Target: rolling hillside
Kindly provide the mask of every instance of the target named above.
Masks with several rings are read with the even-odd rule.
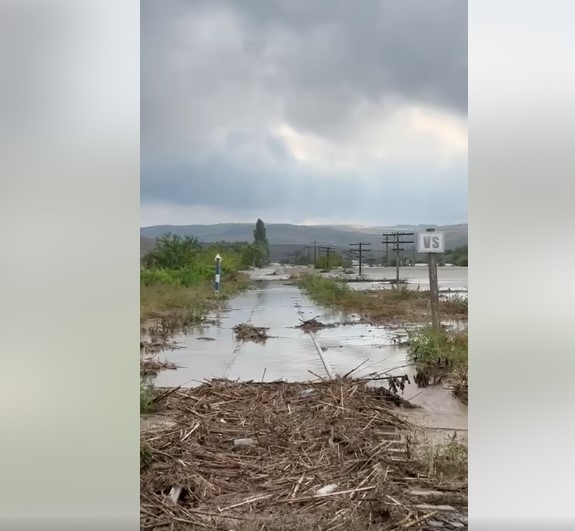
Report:
[[[350,243],[361,241],[371,243],[374,249],[381,248],[382,233],[386,231],[423,231],[427,226],[361,227],[344,225],[338,226],[310,226],[266,223],[268,239],[271,246],[301,246],[312,245],[314,241],[319,245],[327,245],[347,248]],[[150,245],[149,240],[168,232],[180,235],[193,235],[203,242],[207,243],[219,241],[237,242],[242,241],[252,241],[254,224],[239,223],[235,224],[199,225],[174,226],[166,225],[141,228],[141,245]],[[437,226],[436,230],[446,232],[446,248],[451,249],[467,244],[468,234],[468,224],[463,224],[446,226]]]

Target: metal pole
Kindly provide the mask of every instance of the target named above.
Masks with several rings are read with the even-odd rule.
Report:
[[[218,294],[220,290],[221,272],[221,260],[222,260],[219,254],[217,254],[215,258],[215,278],[214,289],[216,294]]]

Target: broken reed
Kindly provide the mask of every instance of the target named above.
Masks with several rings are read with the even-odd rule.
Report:
[[[467,481],[468,475],[468,447],[465,443],[458,441],[456,435],[451,436],[448,440],[440,443],[434,442],[427,436],[421,433],[413,433],[406,437],[410,451],[422,472],[426,477],[440,481],[450,483],[458,481]]]
[[[162,401],[163,414],[171,424],[141,434],[141,528],[186,524],[191,528],[223,529],[221,522],[226,520],[229,529],[241,528],[238,522],[247,522],[269,530],[346,529],[394,529],[414,526],[429,514],[429,510],[416,508],[419,500],[409,492],[410,488],[429,488],[431,479],[425,475],[425,466],[410,457],[400,433],[411,428],[398,414],[401,410],[393,406],[386,397],[362,381],[348,378],[309,383],[248,383],[212,380],[198,387],[175,392]],[[169,497],[177,492],[176,502]]]
[[[250,324],[246,323],[242,323],[234,326],[233,329],[237,341],[252,341],[258,343],[264,343],[269,337],[267,333],[268,328],[262,327],[256,327]]]

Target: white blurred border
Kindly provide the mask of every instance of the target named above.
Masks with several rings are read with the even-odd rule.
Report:
[[[45,528],[107,528],[139,528],[139,462],[138,369],[135,346],[138,333],[139,121],[139,2],[130,0],[18,1],[0,3],[0,198],[2,382],[0,386],[2,528],[15,529],[41,522]],[[572,64],[574,4],[569,1],[470,0],[470,190],[471,288],[470,515],[472,529],[575,528],[570,479],[574,468],[571,377],[574,372],[575,299],[570,264],[575,262],[573,247],[573,96],[575,89]]]
[[[139,528],[139,369],[136,346],[139,332],[139,6],[138,0],[58,1],[0,1],[0,244],[2,249],[0,323],[2,362],[0,393],[0,425],[2,445],[0,456],[0,528],[7,529],[34,527],[34,521],[44,528]]]
[[[575,314],[573,230],[575,226],[573,212],[575,152],[572,146],[575,75],[573,66],[575,3],[569,1],[497,0],[471,0],[469,6],[469,95],[470,151],[469,155],[470,291],[470,507],[471,529],[575,529],[575,509],[571,479],[575,468],[572,377],[575,372]]]

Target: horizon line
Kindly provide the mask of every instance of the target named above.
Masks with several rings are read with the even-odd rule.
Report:
[[[288,225],[304,227],[343,227],[372,228],[387,227],[410,226],[427,226],[431,227],[444,226],[469,225],[468,221],[460,221],[462,222],[446,223],[406,223],[384,224],[365,224],[343,223],[330,223],[308,224],[299,223],[277,222],[264,222],[266,226],[273,225]],[[234,225],[251,225],[256,223],[248,222],[220,222],[218,223],[194,223],[182,224],[160,223],[160,224],[140,226],[140,229],[159,227],[165,226],[172,227],[201,226]]]

